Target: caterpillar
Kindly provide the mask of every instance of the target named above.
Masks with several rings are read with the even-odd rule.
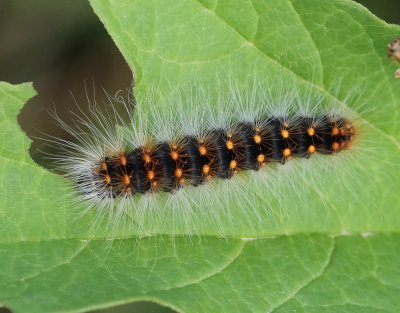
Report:
[[[321,167],[321,160],[327,158],[324,167],[334,166],[338,163],[329,161],[351,149],[359,139],[358,124],[345,104],[314,93],[310,90],[302,91],[293,86],[283,88],[280,84],[276,89],[264,89],[257,86],[244,91],[235,86],[226,93],[218,91],[212,95],[197,86],[186,95],[174,95],[154,100],[151,90],[131,112],[130,104],[119,97],[109,97],[111,113],[103,114],[95,102],[90,105],[90,113],[79,113],[77,125],[66,124],[57,114],[52,115],[57,121],[75,140],[70,140],[53,137],[46,139],[61,147],[61,151],[52,157],[55,161],[56,169],[72,182],[73,200],[82,211],[82,215],[90,212],[96,214],[95,226],[105,220],[122,234],[121,225],[139,226],[145,234],[164,231],[170,233],[202,233],[203,225],[214,223],[214,231],[220,236],[235,223],[236,217],[231,216],[231,208],[238,203],[246,203],[241,214],[248,217],[248,223],[260,218],[261,210],[269,211],[269,201],[277,201],[285,211],[289,198],[272,192],[280,186],[294,184],[297,178],[288,176],[283,184],[272,171],[278,166],[285,168],[287,163],[300,164],[296,159],[310,160],[308,168]],[[128,112],[128,121],[121,118],[120,111]],[[263,199],[272,193],[273,199]],[[263,201],[266,209],[259,207]],[[336,173],[336,168],[328,174]]]
[[[257,120],[252,123],[242,123],[235,125],[229,129],[217,129],[206,131],[199,137],[190,136],[176,139],[170,142],[162,142],[152,146],[141,146],[132,151],[122,150],[98,160],[94,160],[92,168],[88,169],[79,179],[79,183],[83,192],[97,194],[99,198],[120,196],[127,197],[132,196],[136,193],[163,191],[170,192],[187,184],[198,185],[215,177],[228,179],[244,170],[258,170],[269,162],[277,161],[283,163],[294,157],[308,157],[313,154],[335,154],[349,147],[354,137],[354,129],[348,120],[340,117],[331,117],[326,115],[317,118],[303,117],[273,117]]]

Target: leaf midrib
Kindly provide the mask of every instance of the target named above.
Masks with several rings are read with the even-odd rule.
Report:
[[[90,238],[62,237],[56,238],[31,240],[31,239],[16,241],[18,240],[4,241],[0,242],[0,244],[10,244],[33,243],[49,242],[67,240],[74,240],[84,242],[102,241],[106,242],[123,240],[142,239],[146,238],[146,239],[154,237],[163,237],[182,238],[195,237],[209,239],[216,239],[235,240],[252,241],[270,239],[276,239],[282,237],[288,237],[304,235],[319,235],[328,236],[334,238],[344,236],[375,236],[384,234],[385,235],[400,234],[400,230],[390,231],[384,232],[378,231],[368,232],[370,231],[350,232],[344,231],[340,233],[318,232],[314,232],[310,233],[302,232],[287,233],[269,236],[251,237],[240,236],[236,237],[232,235],[221,236],[213,234],[194,235],[182,234],[178,234],[154,233],[144,236],[137,234],[126,236],[121,236],[112,238],[108,237],[96,238]]]

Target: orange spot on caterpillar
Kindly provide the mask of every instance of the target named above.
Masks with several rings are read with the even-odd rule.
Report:
[[[332,150],[334,151],[338,151],[340,147],[340,144],[338,142],[334,142],[332,145]]]
[[[155,178],[155,174],[154,171],[150,170],[147,172],[147,176],[148,180],[153,180]]]
[[[339,129],[337,127],[333,127],[332,129],[332,133],[331,134],[335,136],[339,135]]]
[[[230,167],[231,169],[235,169],[237,166],[237,162],[234,160],[233,159],[230,163]]]
[[[172,159],[175,160],[177,160],[179,158],[179,154],[175,151],[172,151],[170,154]]]
[[[232,150],[234,147],[234,143],[230,140],[229,139],[226,143],[226,147],[230,150]]]
[[[314,136],[315,132],[315,129],[312,127],[311,127],[307,129],[307,134],[310,136]]]
[[[281,132],[282,137],[286,139],[287,138],[289,137],[289,131],[285,129],[284,128]]]
[[[291,150],[288,148],[287,148],[283,150],[283,154],[285,157],[289,157],[291,153]]]
[[[119,156],[119,161],[120,165],[126,166],[125,165],[127,164],[127,160],[124,154],[121,153]]]
[[[207,149],[205,148],[206,147],[202,145],[199,147],[199,151],[201,155],[206,155],[207,153]]]
[[[175,170],[175,177],[180,178],[182,177],[183,173],[182,169],[178,168]]]
[[[263,154],[260,154],[257,156],[257,160],[259,163],[263,163],[265,159],[265,158]]]
[[[259,135],[255,135],[254,138],[255,143],[260,144],[262,140],[261,136]]]
[[[104,162],[102,162],[100,167],[100,171],[107,171],[107,164]]]
[[[143,157],[144,162],[146,163],[150,163],[151,162],[151,158],[149,154],[145,154]]]
[[[105,182],[108,184],[111,182],[111,178],[110,175],[106,174],[104,177]]]
[[[204,174],[208,174],[210,170],[210,169],[209,165],[204,165],[202,170]]]
[[[130,182],[130,178],[129,175],[125,174],[122,178],[122,180],[125,185],[129,185],[131,181]]]
[[[314,153],[316,151],[316,147],[314,145],[310,145],[308,148],[308,152],[310,153]]]

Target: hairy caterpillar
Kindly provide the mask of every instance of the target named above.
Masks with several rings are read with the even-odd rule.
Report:
[[[322,159],[334,159],[345,150],[351,150],[352,144],[358,136],[353,118],[346,108],[325,97],[315,96],[310,92],[302,93],[296,88],[278,88],[278,92],[266,91],[261,93],[259,86],[253,90],[242,92],[232,87],[228,93],[212,98],[200,88],[196,88],[184,97],[158,100],[158,104],[167,101],[167,106],[175,108],[162,113],[151,106],[153,99],[143,99],[149,106],[144,118],[143,104],[135,109],[135,113],[128,122],[123,121],[118,112],[118,103],[111,101],[112,115],[102,114],[96,105],[92,103],[90,115],[82,113],[75,128],[63,122],[59,116],[54,115],[60,125],[75,138],[75,142],[55,138],[49,139],[64,147],[62,153],[54,156],[57,166],[73,184],[74,197],[83,209],[83,213],[95,211],[99,224],[105,217],[115,230],[127,223],[143,224],[158,224],[162,220],[175,223],[172,227],[177,230],[183,227],[185,233],[198,233],[199,221],[210,220],[220,225],[221,214],[232,219],[226,211],[232,200],[246,196],[247,182],[257,183],[253,196],[260,198],[260,193],[274,185],[273,179],[264,174],[276,165],[284,167],[297,157],[307,159],[311,167]],[[244,199],[249,206],[242,209],[251,213],[253,203],[250,199]],[[221,234],[225,234],[225,226],[217,226]],[[123,102],[121,106],[129,111],[128,104]],[[144,233],[153,232],[143,225]],[[215,205],[213,198],[219,199]]]
[[[294,156],[305,157],[318,153],[327,154],[334,154],[349,147],[354,137],[354,130],[349,121],[339,117],[322,116],[317,118],[303,117],[292,118],[285,116],[260,119],[253,122],[234,125],[232,129],[217,129],[205,132],[198,137],[193,136],[180,138],[175,138],[170,142],[162,142],[155,145],[138,147],[132,151],[117,151],[94,161],[78,179],[78,183],[82,192],[99,198],[129,197],[137,193],[160,191],[172,191],[187,184],[198,185],[213,178],[230,178],[243,170],[257,170],[270,162],[276,161],[284,163]]]

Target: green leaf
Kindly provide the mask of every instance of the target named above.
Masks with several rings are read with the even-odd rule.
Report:
[[[254,76],[263,84],[272,85],[278,80],[292,82],[300,89],[310,89],[340,103],[357,87],[361,86],[362,92],[359,98],[350,100],[347,105],[361,122],[360,135],[364,136],[350,157],[340,158],[341,170],[332,174],[328,159],[316,160],[311,172],[303,170],[309,160],[294,160],[289,170],[291,182],[279,181],[261,194],[256,181],[249,181],[248,190],[257,195],[249,204],[235,198],[203,208],[204,214],[216,212],[227,238],[219,238],[221,225],[200,220],[189,227],[201,226],[200,237],[188,237],[189,229],[185,225],[178,228],[162,219],[150,222],[142,221],[142,228],[120,231],[116,240],[110,242],[112,235],[103,224],[93,233],[88,231],[95,214],[77,220],[75,210],[69,205],[68,182],[34,164],[27,153],[29,143],[17,125],[18,110],[35,93],[28,84],[14,86],[0,82],[0,200],[0,304],[19,312],[76,312],[138,300],[152,300],[185,312],[397,312],[400,296],[400,228],[399,195],[400,133],[398,121],[400,97],[400,85],[393,77],[396,65],[387,58],[386,45],[400,33],[400,27],[386,24],[355,3],[341,0],[223,1],[91,0],[92,5],[135,73],[138,105],[146,106],[141,100],[154,84],[166,95],[175,86],[185,86],[194,75],[201,85],[208,86],[231,79],[243,82],[244,89]],[[290,165],[268,172],[274,180]],[[341,81],[339,94],[331,91],[339,76]],[[143,232],[152,236],[139,239]],[[231,215],[224,218],[227,207]]]
[[[157,220],[148,213],[139,223],[147,233],[170,233],[187,234],[192,229],[204,230],[203,235],[221,235],[221,228],[226,236],[257,237],[304,232],[333,233],[374,232],[399,231],[400,221],[399,200],[397,195],[400,184],[398,179],[400,156],[398,117],[400,94],[399,82],[393,77],[396,66],[387,56],[386,46],[399,32],[398,26],[390,26],[379,20],[362,7],[352,2],[343,1],[181,1],[174,3],[166,1],[93,1],[92,5],[134,71],[137,85],[135,90],[139,106],[145,114],[150,106],[144,100],[150,88],[155,85],[164,95],[188,85],[194,75],[201,86],[224,85],[228,80],[238,81],[245,89],[255,76],[261,85],[270,87],[282,83],[293,84],[300,90],[307,89],[346,106],[361,123],[357,133],[361,138],[358,151],[348,159],[340,158],[341,170],[332,169],[329,158],[321,158],[312,164],[312,173],[303,170],[306,161],[296,160],[289,169],[290,183],[280,180],[282,170],[267,172],[272,183],[266,188],[257,184],[257,178],[246,186],[255,196],[250,199],[251,209],[243,210],[243,198],[234,196],[222,201],[218,198],[203,205],[191,223],[180,226],[178,222],[168,224],[175,216],[168,216],[169,210],[165,209]],[[168,102],[152,103],[161,112],[170,110]],[[360,95],[346,100],[356,87],[361,89]],[[193,203],[201,203],[201,196],[193,192]],[[216,223],[202,221],[210,219],[210,215],[215,216]],[[340,80],[340,91],[335,90]]]

